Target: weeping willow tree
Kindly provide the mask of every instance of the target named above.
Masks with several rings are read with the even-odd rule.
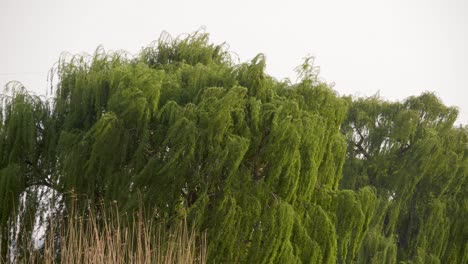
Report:
[[[52,218],[66,214],[71,203],[67,193],[80,194],[79,205],[83,210],[98,207],[103,202],[115,202],[125,210],[133,210],[142,204],[152,212],[147,216],[166,221],[176,218],[186,218],[191,226],[207,233],[209,261],[215,263],[351,263],[356,262],[395,263],[397,256],[433,259],[440,256],[458,261],[466,248],[463,220],[454,216],[466,216],[466,206],[456,201],[467,196],[460,184],[466,184],[466,159],[462,154],[466,149],[466,130],[451,128],[456,113],[439,104],[436,111],[447,111],[435,116],[425,109],[424,97],[409,99],[386,118],[394,125],[390,136],[372,122],[372,114],[379,120],[385,113],[368,113],[359,104],[374,103],[371,99],[355,102],[347,98],[341,98],[325,83],[320,81],[310,57],[297,70],[300,82],[278,81],[265,73],[266,61],[262,53],[246,63],[237,63],[223,45],[210,44],[206,33],[197,33],[173,39],[166,34],[135,57],[120,53],[106,53],[101,47],[91,56],[77,56],[59,61],[56,71],[58,82],[52,91],[53,99],[47,100],[32,95],[20,88],[3,97],[0,127],[0,196],[2,200],[0,213],[2,246],[11,238],[11,227],[21,220],[17,233],[31,235],[35,220],[47,210]],[[445,224],[444,239],[457,239],[459,244],[436,243],[435,225]],[[40,206],[44,196],[52,202],[49,210]],[[389,103],[375,102],[369,109],[376,111]],[[385,140],[393,142],[385,151],[378,150]],[[410,216],[416,209],[427,216],[420,218]],[[368,129],[356,142],[357,129]],[[443,158],[449,163],[441,167],[434,161]],[[423,121],[414,116],[425,112]],[[418,189],[434,188],[429,193]]]
[[[429,92],[417,97],[411,97],[402,102],[390,103],[382,101],[377,97],[354,100],[351,104],[347,119],[343,124],[342,128],[348,139],[347,157],[342,184],[344,188],[358,189],[362,186],[373,185],[377,190],[377,206],[371,225],[372,232],[368,232],[359,260],[366,263],[459,263],[466,263],[468,259],[466,217],[468,212],[467,175],[468,161],[467,157],[468,131],[466,127],[452,127],[458,114],[456,109],[444,106],[436,96]]]

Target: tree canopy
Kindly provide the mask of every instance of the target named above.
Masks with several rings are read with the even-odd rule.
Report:
[[[458,110],[446,106],[433,94],[427,93],[398,102],[387,102],[377,97],[363,98],[341,97],[327,84],[319,79],[311,57],[297,68],[300,79],[297,83],[273,78],[265,72],[266,60],[261,53],[247,63],[238,63],[224,45],[210,44],[207,33],[197,32],[177,38],[165,35],[133,57],[121,52],[105,52],[101,47],[91,56],[76,56],[60,59],[55,72],[58,81],[49,100],[29,93],[20,85],[12,83],[7,85],[1,98],[0,129],[0,221],[2,242],[10,239],[12,223],[16,223],[20,232],[31,235],[36,221],[48,208],[40,207],[44,198],[53,204],[54,216],[66,214],[70,203],[66,195],[72,192],[86,198],[77,201],[82,208],[96,207],[101,201],[114,202],[126,210],[133,210],[142,203],[153,211],[149,217],[160,219],[186,218],[189,224],[207,233],[209,262],[218,263],[468,263],[467,127],[454,127]]]

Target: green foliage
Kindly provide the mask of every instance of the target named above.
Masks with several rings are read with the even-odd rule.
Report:
[[[395,263],[399,261],[428,262],[462,262],[467,260],[466,247],[467,187],[467,129],[452,127],[457,114],[455,109],[446,107],[431,93],[394,103],[384,102],[375,97],[363,99],[340,98],[327,84],[320,82],[312,58],[307,58],[298,69],[299,83],[277,80],[265,73],[266,59],[262,53],[246,63],[235,64],[224,46],[209,44],[207,33],[197,33],[174,39],[166,34],[133,59],[122,53],[106,53],[100,48],[91,57],[77,56],[70,59],[61,59],[56,70],[59,79],[54,98],[48,101],[30,95],[21,88],[2,100],[0,131],[0,183],[2,239],[8,239],[9,230],[2,228],[10,221],[22,198],[31,220],[41,215],[39,188],[46,187],[53,201],[55,218],[66,216],[70,203],[67,195],[72,192],[84,198],[78,201],[79,208],[86,211],[105,202],[116,202],[125,210],[133,210],[141,203],[152,212],[147,216],[162,222],[185,217],[191,226],[207,233],[209,261],[215,263]],[[23,222],[20,232],[30,232],[33,223]]]
[[[418,97],[411,97],[402,102],[392,103],[385,102],[376,97],[352,101],[348,117],[341,129],[347,135],[348,143],[347,158],[341,187],[356,189],[369,184],[377,187],[379,199],[376,213],[372,222],[374,235],[366,237],[364,252],[360,258],[363,262],[370,262],[369,256],[379,255],[377,262],[384,262],[385,248],[392,249],[391,263],[398,261],[408,261],[412,263],[457,263],[466,258],[466,230],[459,229],[459,215],[448,208],[458,208],[466,202],[466,192],[462,191],[467,182],[467,129],[452,127],[457,115],[457,110],[443,105],[434,94],[426,93]],[[372,243],[374,246],[388,244],[383,248],[377,247],[371,248]],[[399,248],[397,256],[393,256],[395,247]],[[453,234],[454,228],[459,233]],[[392,247],[389,243],[395,243]]]

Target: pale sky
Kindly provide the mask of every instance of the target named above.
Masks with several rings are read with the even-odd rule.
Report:
[[[316,65],[320,66],[322,79],[329,83],[334,82],[336,90],[341,94],[369,96],[378,92],[383,99],[400,100],[412,95],[418,95],[425,91],[433,91],[448,105],[457,106],[460,111],[459,123],[468,124],[468,1],[464,0],[354,0],[262,1],[181,0],[153,1],[82,0],[78,1],[58,0],[0,0],[0,86],[11,80],[19,80],[30,90],[40,93],[45,93],[48,72],[62,52],[77,53],[93,53],[98,45],[103,45],[106,50],[126,50],[135,54],[165,31],[174,36],[184,33],[190,33],[204,26],[215,44],[226,42],[232,51],[238,54],[241,62],[248,61],[260,52],[267,56],[267,72],[278,79],[288,77],[295,81],[294,68],[302,63],[302,58],[308,55],[316,56]]]

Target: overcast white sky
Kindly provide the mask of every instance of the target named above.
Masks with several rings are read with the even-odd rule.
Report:
[[[174,0],[158,1],[76,0],[0,0],[0,86],[11,80],[19,80],[30,90],[40,93],[45,93],[47,73],[63,51],[74,53],[93,53],[97,46],[102,44],[106,50],[123,49],[135,54],[144,46],[157,39],[163,30],[174,36],[183,33],[190,33],[205,25],[213,43],[227,42],[231,50],[239,55],[241,61],[248,61],[260,52],[267,56],[267,72],[279,79],[288,77],[295,81],[294,68],[301,63],[303,56],[312,55],[316,57],[316,65],[321,67],[321,77],[329,83],[334,82],[336,90],[341,94],[372,95],[379,91],[381,97],[392,100],[398,100],[427,91],[433,91],[448,105],[458,106],[460,111],[459,123],[468,124],[468,1],[464,0],[363,0],[345,1],[331,0],[234,1],[208,0],[190,1]]]

